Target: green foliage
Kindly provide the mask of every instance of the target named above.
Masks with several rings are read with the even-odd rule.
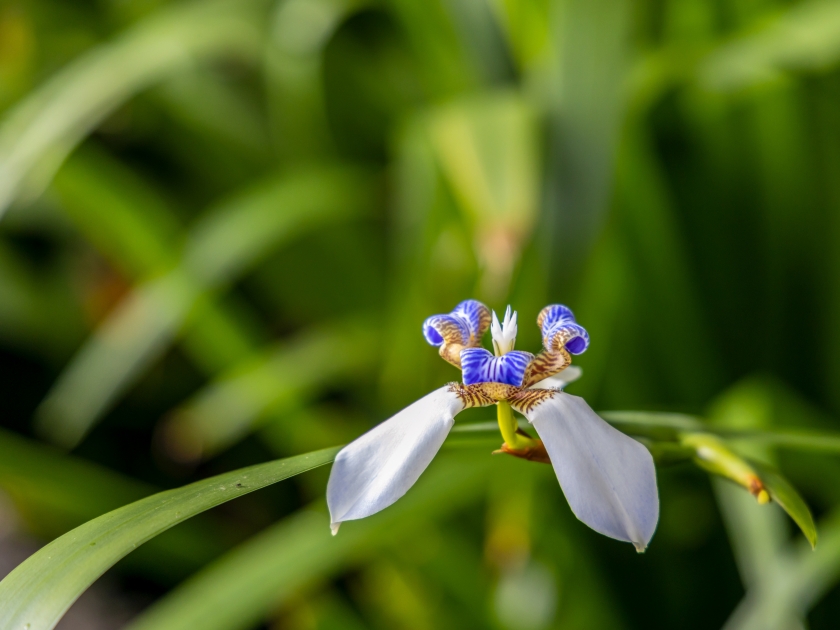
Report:
[[[78,596],[108,568],[139,545],[184,520],[224,502],[332,461],[338,449],[335,448],[258,465],[197,482],[179,489],[159,493],[98,517],[56,539],[21,564],[0,583],[0,596],[5,603],[0,618],[4,627],[52,628]]]

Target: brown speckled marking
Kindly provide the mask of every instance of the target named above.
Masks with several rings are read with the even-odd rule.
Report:
[[[484,394],[488,397],[495,401],[507,400],[511,396],[517,392],[519,388],[508,384],[491,382],[476,384],[481,387]]]
[[[460,353],[462,349],[469,347],[472,340],[464,337],[461,333],[461,329],[455,324],[442,318],[437,323],[436,330],[443,337],[444,341],[439,349],[439,353],[442,358],[451,364],[460,369]]]
[[[461,400],[466,408],[490,406],[496,402],[483,391],[483,384],[464,385],[458,382],[449,383],[449,391],[455,393]]]
[[[479,313],[479,328],[476,334],[471,334],[467,340],[462,336],[459,327],[453,323],[445,320],[441,321],[437,330],[444,339],[444,343],[440,346],[439,353],[444,360],[460,369],[461,365],[460,352],[466,348],[481,347],[481,339],[491,325],[491,315],[490,310],[482,304]]]
[[[491,313],[489,308],[482,304],[479,316],[479,327],[478,334],[470,339],[475,344],[470,347],[479,347],[483,336],[490,327],[491,323]]]
[[[568,331],[560,330],[550,337],[544,337],[544,349],[531,362],[527,367],[523,381],[523,387],[527,387],[563,370],[571,364],[571,356],[565,348],[570,336]],[[538,322],[542,321],[543,313],[541,313]]]
[[[523,381],[523,387],[528,387],[549,377],[563,370],[571,364],[571,358],[568,352],[564,348],[558,352],[550,352],[544,351],[537,355],[531,362],[526,369]]]
[[[555,396],[561,394],[560,390],[554,389],[520,389],[507,398],[508,401],[513,408],[524,415],[526,415],[545,401],[551,399]]]
[[[449,383],[449,391],[454,393],[463,401],[465,408],[490,406],[500,401],[508,401],[512,407],[521,413],[525,414],[531,411],[544,401],[552,398],[561,393],[558,389],[524,389],[500,383],[478,383],[470,385],[465,385],[457,382]]]

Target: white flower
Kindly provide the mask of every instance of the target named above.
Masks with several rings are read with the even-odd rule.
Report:
[[[550,461],[573,513],[591,528],[609,537],[633,543],[638,551],[643,551],[652,537],[658,520],[659,508],[655,470],[650,452],[640,443],[607,424],[581,398],[561,392],[563,386],[580,376],[580,369],[569,366],[572,354],[581,354],[589,344],[588,333],[576,323],[570,310],[558,304],[544,308],[537,320],[543,334],[543,351],[537,355],[513,350],[516,333],[516,314],[508,307],[503,324],[492,314],[492,333],[496,357],[480,347],[480,339],[491,325],[490,311],[478,301],[461,302],[451,314],[430,317],[423,325],[427,341],[440,347],[441,357],[463,369],[463,383],[452,383],[430,393],[342,449],[335,460],[327,488],[332,530],[335,535],[341,522],[367,517],[393,504],[409,490],[436,455],[454,423],[454,416],[466,408],[496,404],[504,443],[501,451],[531,460]],[[511,409],[522,412],[541,439],[539,441],[519,433]]]

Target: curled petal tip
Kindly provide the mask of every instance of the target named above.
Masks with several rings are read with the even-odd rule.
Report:
[[[646,545],[643,543],[632,542],[635,548],[637,553],[642,554],[640,553],[645,553],[646,549]]]
[[[340,522],[338,523],[331,523],[330,526],[332,536],[336,536],[339,530],[341,524]]]

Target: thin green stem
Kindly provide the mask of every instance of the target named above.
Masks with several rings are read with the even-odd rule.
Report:
[[[499,401],[497,404],[497,417],[499,427],[505,442],[510,449],[519,450],[534,446],[535,441],[518,433],[517,434],[518,424],[511,407],[509,403],[505,401]]]

